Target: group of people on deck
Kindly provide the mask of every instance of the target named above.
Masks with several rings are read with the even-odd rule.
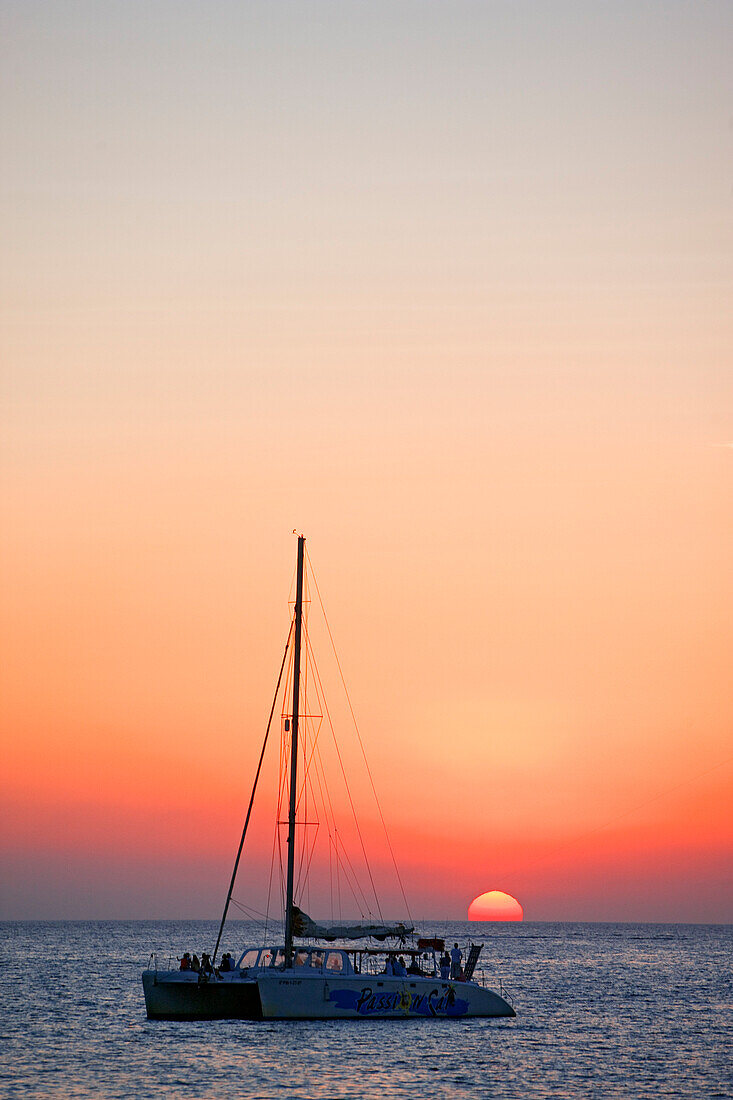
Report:
[[[464,980],[464,973],[462,963],[462,953],[456,942],[450,953],[444,951],[439,960],[439,966],[441,980]],[[420,968],[417,956],[412,959],[411,965],[407,968],[403,956],[389,954],[387,960],[384,973],[391,976],[402,977],[409,975],[423,976],[423,972]]]
[[[439,964],[441,977],[442,980],[464,980],[464,974],[462,964],[462,953],[457,943],[454,943],[454,947],[449,954],[447,950],[441,955]]]
[[[388,955],[384,973],[391,976],[402,977],[406,977],[408,972],[406,966],[404,958],[400,955],[399,957],[391,955]]]
[[[229,972],[235,969],[234,960],[229,952],[225,952],[218,968],[213,967],[210,955],[203,951],[201,961],[195,953],[184,952],[180,960],[180,970],[196,972],[206,980],[213,975],[219,976],[220,972]]]

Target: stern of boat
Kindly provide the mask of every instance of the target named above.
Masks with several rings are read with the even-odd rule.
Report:
[[[147,1017],[156,1020],[262,1019],[262,1008],[256,981],[236,976],[228,980],[218,980],[200,981],[197,974],[177,971],[145,970],[142,975]]]

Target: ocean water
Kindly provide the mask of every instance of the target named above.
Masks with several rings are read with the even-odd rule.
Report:
[[[733,997],[731,926],[538,923],[507,924],[425,923],[420,928],[466,946],[470,939],[485,944],[482,960],[487,973],[503,981],[517,1010],[516,1020],[437,1020],[306,1022],[217,1021],[194,1023],[153,1022],[146,1020],[140,974],[152,951],[212,950],[217,925],[209,922],[11,922],[0,924],[0,1095],[4,1097],[121,1098],[133,1097],[354,1098],[692,1097],[732,1097]],[[222,945],[233,952],[254,936],[248,923],[232,921]]]

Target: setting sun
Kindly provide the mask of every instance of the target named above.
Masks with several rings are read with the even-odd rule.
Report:
[[[476,897],[469,906],[467,915],[469,920],[484,921],[490,920],[499,921],[522,921],[524,916],[522,906],[512,895],[498,890],[491,890]]]

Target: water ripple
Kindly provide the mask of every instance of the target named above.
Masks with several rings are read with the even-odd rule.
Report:
[[[6,1097],[122,1100],[129,1097],[254,1098],[265,1100],[285,1095],[312,1100],[424,1097],[449,1100],[581,1097],[598,1098],[731,1097],[729,1062],[733,984],[730,968],[730,926],[539,924],[426,926],[426,931],[460,940],[483,939],[486,967],[509,982],[518,1013],[517,1020],[300,1021],[273,1023],[255,1021],[151,1022],[146,1019],[139,975],[153,949],[200,949],[212,943],[216,926],[206,922],[42,922],[1,924],[0,987],[3,1006],[0,1094]],[[234,950],[250,937],[246,922],[231,922],[226,949]]]

